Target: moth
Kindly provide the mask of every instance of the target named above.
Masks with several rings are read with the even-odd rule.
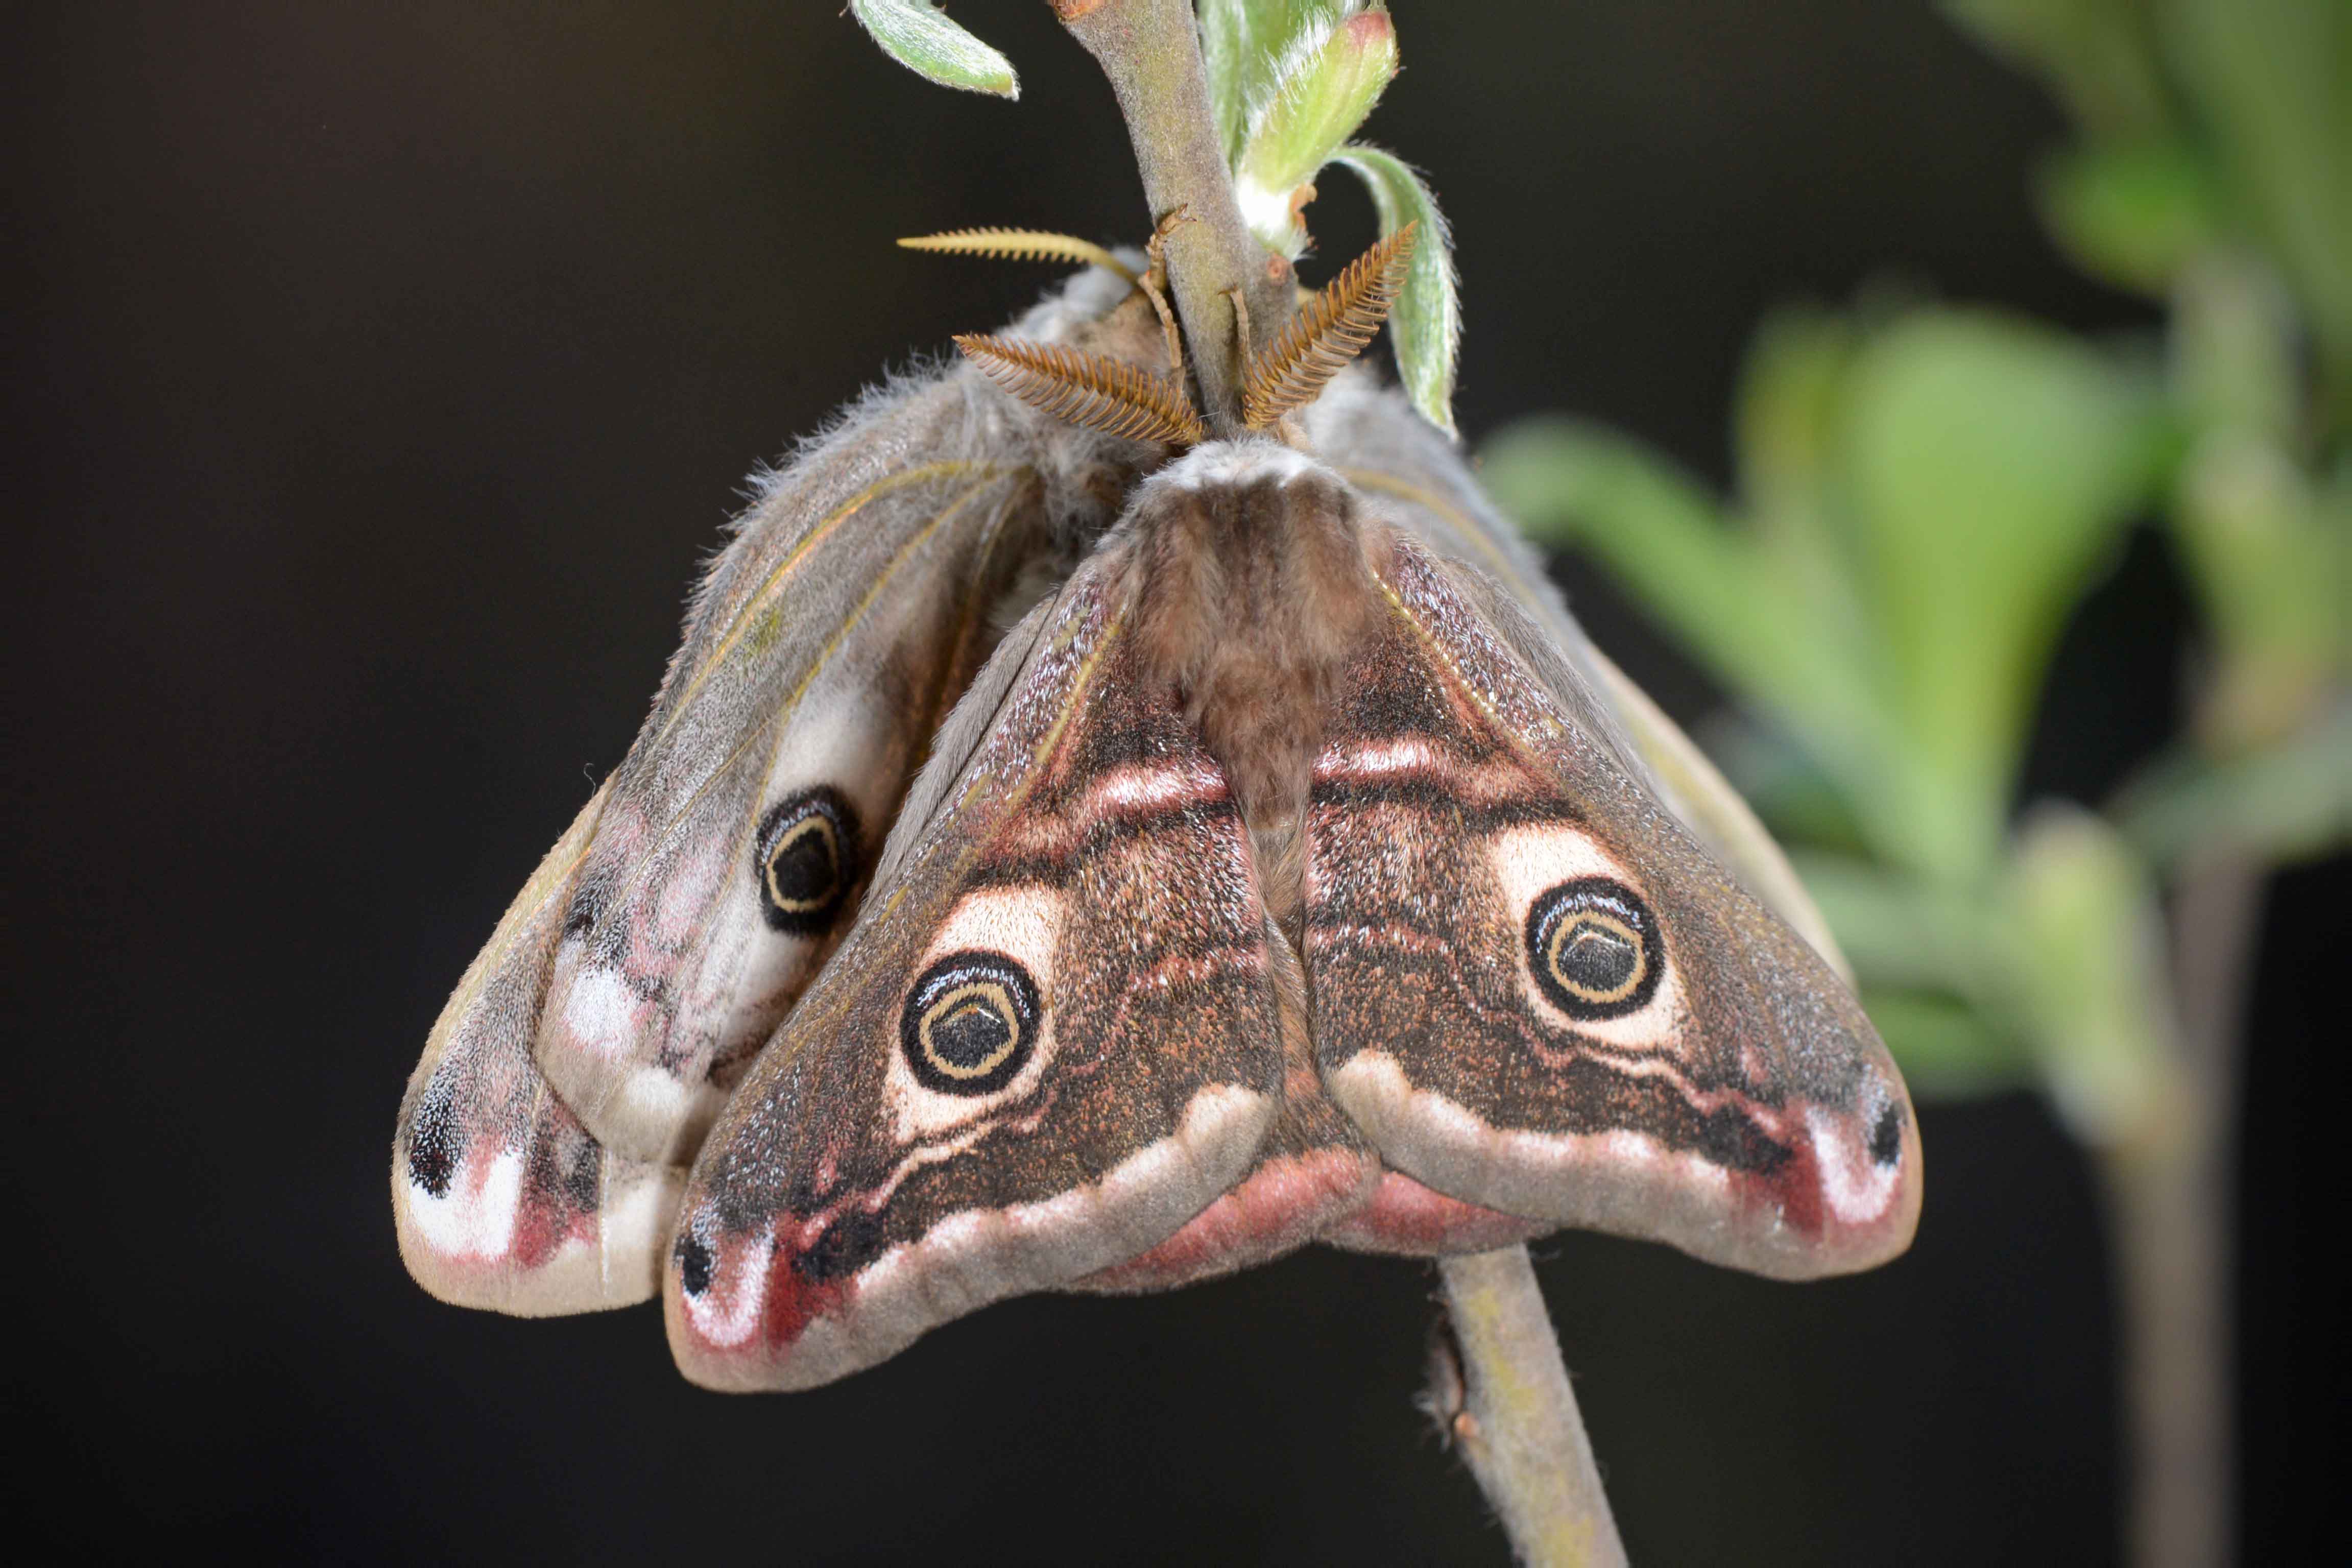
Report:
[[[1312,1241],[1417,1257],[1488,1249],[1573,1225],[1656,1239],[1708,1260],[1792,1279],[1870,1267],[1908,1245],[1921,1196],[1918,1139],[1906,1091],[1778,850],[1696,749],[1589,643],[1449,441],[1354,361],[1392,298],[1409,228],[1349,267],[1249,359],[1246,431],[1211,441],[1191,404],[1156,258],[1055,243],[1096,262],[1003,334],[959,340],[966,358],[873,392],[772,474],[702,581],[645,729],[517,899],[438,1019],[401,1106],[391,1178],[403,1257],[429,1291],[458,1303],[551,1314],[662,1298],[672,1349],[687,1376],[720,1389],[805,1388],[874,1364],[953,1317],[1021,1291],[1160,1290],[1268,1260]]]

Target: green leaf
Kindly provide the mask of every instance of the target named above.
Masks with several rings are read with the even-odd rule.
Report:
[[[1451,405],[1462,328],[1451,231],[1429,188],[1416,171],[1391,153],[1361,143],[1344,147],[1334,159],[1361,178],[1371,193],[1383,237],[1411,222],[1420,225],[1404,285],[1388,321],[1400,374],[1413,405],[1442,430],[1455,432]]]
[[[2164,927],[2152,875],[2126,841],[2103,819],[2078,807],[2053,802],[2037,807],[2021,830],[2000,897],[2010,917],[2003,934],[2016,988],[2013,1004],[2027,1028],[2061,1113],[2078,1136],[2094,1145],[2120,1145],[2166,1113],[2177,1065],[2163,946]]]
[[[1858,979],[1866,986],[1975,998],[1999,989],[1983,936],[1981,901],[1974,891],[1963,892],[1848,856],[1799,852],[1791,861],[1854,966]]]
[[[2115,816],[2138,850],[2158,865],[2172,865],[2191,852],[2224,845],[2273,862],[2291,862],[2336,852],[2352,842],[2352,701],[2343,701],[2304,731],[2257,751],[2219,761],[2184,753],[2159,766],[2129,786],[2116,804]]]
[[[2145,0],[1942,0],[1945,13],[1991,47],[2047,78],[2087,129],[2100,138],[2142,139],[2164,130],[2169,118]]]
[[[939,85],[1018,99],[1018,81],[1007,58],[947,18],[932,0],[849,0],[853,15],[887,54],[916,72]]]
[[[2204,748],[2226,755],[2263,746],[2294,731],[2322,706],[2342,670],[2352,612],[2352,569],[2341,538],[2327,527],[2308,479],[2275,444],[2244,432],[2215,431],[2198,443],[2185,463],[2173,512],[2174,533],[2210,631],[2212,666],[2199,695],[2197,729]]]
[[[1693,732],[1708,755],[1780,839],[1856,855],[1866,852],[1867,843],[1852,802],[1811,754],[1779,727],[1755,720],[1737,707],[1727,707],[1702,719]]]
[[[2049,654],[2073,600],[2152,486],[2164,426],[2149,389],[2097,351],[2048,329],[1990,315],[1944,311],[1918,313],[1877,336],[1858,355],[1847,388],[1841,454],[1846,520],[1853,530],[1858,580],[1882,649],[1878,680],[1899,729],[1885,758],[1892,794],[1876,813],[1882,851],[1916,872],[1962,882],[1981,874],[1998,854],[2015,767]]]
[[[1362,0],[1197,0],[1196,12],[1213,111],[1230,166],[1237,166],[1242,157],[1245,131],[1252,110],[1270,96],[1284,62],[1303,49],[1318,47]]]
[[[1814,853],[1793,857],[1798,871],[1854,964],[1864,1006],[1916,1092],[1926,1095],[1979,1094],[2037,1082],[2039,1067],[2024,1040],[1986,999],[2008,989],[2000,969],[2001,949],[1988,941],[1981,896],[1918,880],[1849,857]]]
[[[1779,516],[1817,511],[1832,481],[1844,377],[1856,348],[1856,329],[1845,318],[1825,311],[1798,308],[1775,311],[1757,332],[1741,370],[1732,418],[1741,490],[1751,509],[1768,522]]]
[[[2161,8],[2169,58],[2189,90],[2238,202],[2264,238],[2312,321],[2336,401],[2333,413],[2339,421],[2352,419],[2352,7],[2337,0],[2167,0]]]
[[[2065,150],[2045,162],[2037,174],[2036,193],[2045,225],[2078,267],[2105,281],[2151,295],[2162,295],[2192,255],[2210,239],[2219,227],[2211,174],[2204,159],[2181,142],[2158,142],[2124,146],[2095,146]]]
[[[1481,453],[1481,476],[1491,495],[1539,541],[1586,549],[1614,572],[1642,603],[1699,656],[1727,686],[1771,713],[1805,744],[1860,810],[1881,793],[1875,775],[1884,765],[1883,722],[1867,676],[1874,656],[1846,641],[1851,626],[1749,534],[1726,526],[1711,497],[1674,465],[1631,440],[1581,422],[1551,416],[1519,421],[1489,441]]]
[[[2303,366],[2299,363],[2300,330],[2292,302],[2273,267],[2245,246],[2212,246],[2181,271],[2172,290],[2173,308],[2168,348],[2169,392],[2181,422],[2193,433],[2205,435],[2218,430],[2257,436],[2283,444],[2297,440],[2305,416]]]

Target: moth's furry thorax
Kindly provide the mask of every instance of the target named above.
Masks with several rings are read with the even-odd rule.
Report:
[[[1226,776],[1258,846],[1266,897],[1278,919],[1287,919],[1298,897],[1297,836],[1326,712],[1348,657],[1376,612],[1378,600],[1362,514],[1355,492],[1340,476],[1286,445],[1261,439],[1206,444],[1142,485],[1123,525],[1132,554],[1130,593],[1136,634],[1149,669],[1170,684]]]

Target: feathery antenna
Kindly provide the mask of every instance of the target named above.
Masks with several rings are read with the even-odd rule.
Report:
[[[1416,235],[1417,224],[1408,223],[1366,251],[1327,287],[1299,307],[1273,342],[1250,361],[1244,390],[1244,419],[1249,428],[1263,429],[1313,400],[1334,375],[1360,352],[1385,319],[1402,287]]]
[[[961,334],[953,338],[958,348],[1003,390],[1054,417],[1118,436],[1182,445],[1196,444],[1205,437],[1205,428],[1176,377],[1157,375],[1128,362],[1075,348],[981,334]]]
[[[1076,237],[1050,232],[997,227],[980,227],[898,239],[898,246],[914,250],[1006,259],[1064,261],[1108,269],[1132,285],[1141,282],[1137,273],[1106,248]]]

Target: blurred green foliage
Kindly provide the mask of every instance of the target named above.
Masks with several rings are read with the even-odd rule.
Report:
[[[1538,416],[1499,432],[1483,452],[1486,483],[1538,538],[1592,554],[1713,673],[1751,716],[1724,760],[1783,837],[1858,971],[1868,1007],[1922,1093],[2038,1082],[2085,1140],[2115,1147],[2162,1121],[2180,1080],[2159,888],[2190,857],[2225,852],[2276,862],[2352,842],[2352,7],[2327,0],[1952,0],[1954,19],[2049,82],[2074,112],[2079,139],[2048,157],[2034,193],[2055,239],[2089,272],[2167,302],[2161,341],[2095,342],[1998,311],[1938,307],[1783,313],[1765,322],[1748,358],[1734,413],[1738,497],[1727,502],[1633,439],[1568,417]],[[2059,633],[2131,527],[2161,525],[2201,616],[2188,729],[2105,810],[2015,799],[2022,751]]]

